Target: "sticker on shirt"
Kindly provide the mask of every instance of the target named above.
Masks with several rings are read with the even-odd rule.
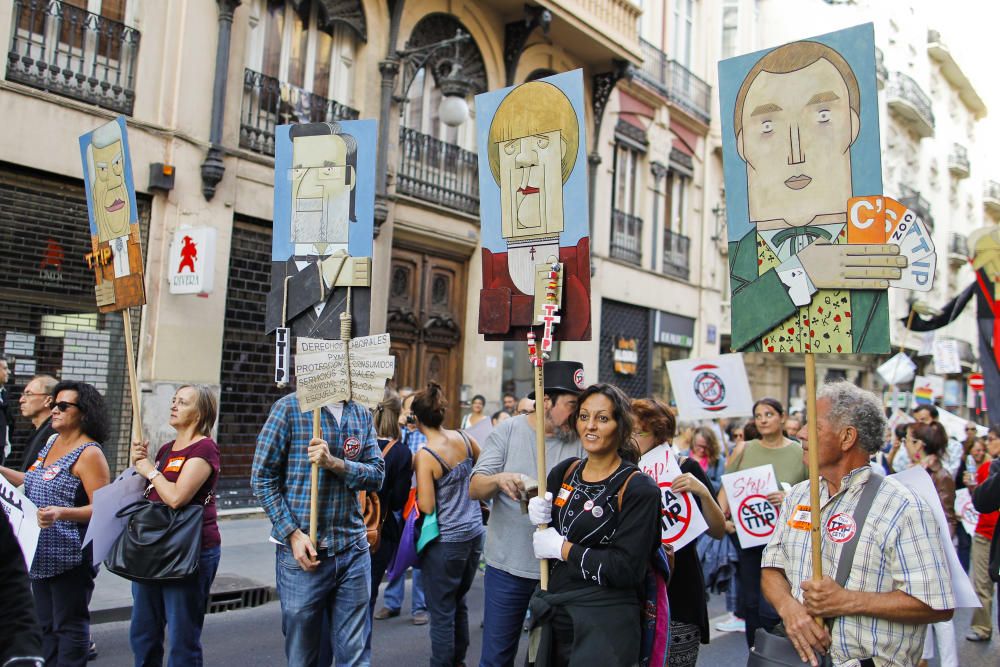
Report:
[[[811,511],[809,505],[797,505],[792,513],[791,517],[786,524],[793,529],[803,530],[807,531],[811,530]]]
[[[50,481],[57,477],[62,470],[60,466],[53,466],[45,470],[42,476],[43,481]]]
[[[43,466],[44,460],[40,455],[33,464],[28,468],[28,472],[31,472]]]
[[[361,443],[359,439],[353,436],[348,438],[344,441],[343,446],[345,457],[351,460],[355,460],[359,457],[361,450]]]
[[[573,487],[566,484],[562,484],[557,497],[553,503],[556,507],[563,507],[569,499],[570,495],[573,491]]]
[[[844,543],[849,541],[853,538],[857,531],[857,526],[855,520],[850,514],[844,513],[837,513],[827,521],[826,530],[829,538],[836,543]]]
[[[181,469],[187,457],[181,457],[174,457],[169,459],[165,468],[163,472],[179,472]]]

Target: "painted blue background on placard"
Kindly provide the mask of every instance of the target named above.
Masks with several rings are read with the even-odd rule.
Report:
[[[874,24],[868,23],[835,32],[805,39],[830,46],[848,61],[857,79],[860,91],[860,132],[851,149],[852,184],[853,196],[883,195],[875,55]],[[746,165],[737,152],[733,117],[736,98],[746,75],[763,56],[774,48],[719,61],[719,86],[723,147],[723,160],[726,196],[728,236],[729,242],[737,242],[751,230],[748,210]]]
[[[342,132],[353,136],[357,143],[357,159],[355,197],[355,209],[357,221],[350,223],[349,231],[348,252],[352,257],[371,257],[373,253],[373,234],[377,121],[372,119],[337,122]],[[291,188],[290,170],[292,162],[292,146],[289,134],[291,125],[276,126],[275,139],[275,169],[272,256],[272,261],[285,261],[294,254],[294,246],[290,240]]]
[[[537,80],[553,84],[566,95],[576,113],[579,130],[577,157],[573,169],[563,187],[564,230],[560,235],[560,246],[576,246],[579,241],[589,235],[589,210],[587,160],[588,133],[585,118],[584,91],[582,70],[574,70]],[[492,174],[487,153],[489,129],[496,112],[503,100],[515,87],[511,86],[475,96],[477,142],[479,163],[480,209],[482,247],[495,253],[507,253],[507,244],[502,235],[500,189]]]
[[[118,123],[122,138],[124,173],[124,179],[130,207],[130,215],[129,224],[138,224],[138,215],[130,151],[128,140],[126,121],[124,116],[118,116],[115,120],[108,123]],[[89,164],[87,156],[87,148],[96,129],[79,137],[79,141],[83,170],[83,178],[89,217],[90,232],[92,236],[97,236],[98,232],[95,218],[89,174]]]

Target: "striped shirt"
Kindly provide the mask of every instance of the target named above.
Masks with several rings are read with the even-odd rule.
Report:
[[[845,589],[875,593],[901,590],[937,610],[953,609],[955,605],[945,557],[932,511],[921,498],[891,477],[885,479],[876,497],[860,535],[854,535],[850,529],[861,492],[871,473],[871,468],[866,466],[854,470],[843,478],[839,492],[831,498],[825,480],[820,482],[823,571],[834,577],[844,544],[851,539],[860,539]],[[831,654],[836,667],[857,667],[861,659],[872,658],[877,667],[888,665],[914,665],[921,659],[926,626],[857,615],[837,618],[833,621]],[[788,522],[795,507],[809,507],[809,481],[796,485],[785,498],[776,528],[764,552],[761,566],[782,570],[796,599],[803,600],[800,583],[812,577],[810,531],[789,527]],[[832,525],[839,542],[835,541],[829,529]]]
[[[317,542],[319,555],[340,553],[365,538],[366,532],[356,491],[379,491],[384,475],[384,463],[378,447],[372,417],[366,408],[354,402],[346,402],[339,422],[329,410],[321,410],[322,437],[328,442],[331,455],[344,460],[345,471],[342,477],[322,468],[319,472],[319,488]],[[252,468],[251,484],[255,495],[273,524],[272,537],[286,545],[288,536],[298,528],[307,533],[309,524],[311,466],[307,451],[312,435],[312,412],[301,412],[295,394],[290,394],[275,402],[259,435]]]

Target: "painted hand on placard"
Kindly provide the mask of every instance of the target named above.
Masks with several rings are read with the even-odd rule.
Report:
[[[885,289],[889,287],[889,281],[899,279],[902,274],[901,270],[907,266],[907,258],[899,256],[899,247],[893,244],[833,244],[816,242],[799,251],[797,256],[814,286],[819,289]]]

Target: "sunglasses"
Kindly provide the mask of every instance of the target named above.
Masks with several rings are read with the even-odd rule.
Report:
[[[55,403],[52,407],[53,411],[57,410],[61,412],[65,412],[70,407],[79,407],[78,404],[66,401],[62,401]]]

